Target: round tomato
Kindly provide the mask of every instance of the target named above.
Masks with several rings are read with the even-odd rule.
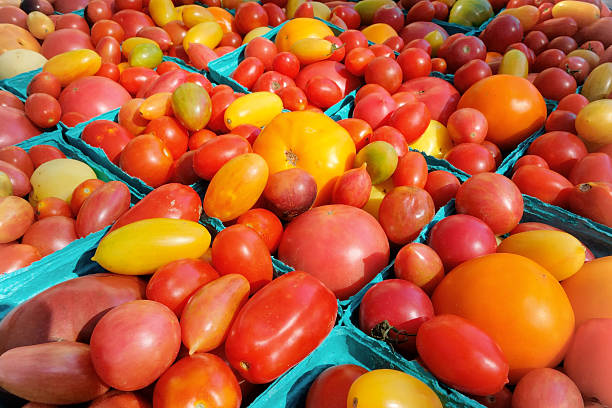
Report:
[[[395,93],[402,83],[402,69],[398,63],[391,58],[387,57],[376,57],[369,62],[365,69],[365,81],[370,84],[374,83],[380,85],[390,93]]]
[[[188,135],[186,129],[176,121],[173,117],[167,116],[162,116],[152,120],[145,128],[145,133],[150,133],[157,137],[163,141],[175,160],[177,160],[187,151],[188,139]]]
[[[427,107],[431,115],[431,119],[438,121],[445,125],[449,117],[457,108],[457,104],[460,98],[459,92],[450,84],[441,78],[431,77],[422,77],[409,80],[403,83],[398,92],[408,92],[413,93],[417,100],[424,103]]]
[[[461,66],[455,73],[453,80],[454,85],[459,91],[463,93],[475,83],[482,79],[492,75],[491,66],[484,61],[479,59],[476,59],[468,62]]]
[[[360,366],[352,364],[344,364],[330,367],[321,372],[309,388],[305,404],[306,408],[335,408],[340,407],[344,408],[350,387],[357,378],[368,371],[368,370]]]
[[[428,191],[434,201],[436,209],[437,210],[444,205],[451,199],[454,198],[459,187],[460,183],[456,176],[449,172],[442,170],[438,170],[431,172],[427,175],[427,180],[424,189]]]
[[[289,52],[281,52],[276,54],[273,60],[272,66],[273,70],[285,75],[293,79],[296,78],[300,70],[300,63],[297,57],[293,54]]]
[[[476,110],[471,108],[466,108],[455,111],[449,118],[447,128],[449,132],[449,135],[455,144],[471,142],[474,143],[481,143],[485,140],[488,128],[488,124],[486,119],[483,114]]]
[[[583,141],[572,133],[559,131],[551,131],[535,139],[529,147],[527,153],[538,156],[544,159],[550,169],[566,177],[568,177],[575,164],[588,154],[587,149]]]
[[[376,56],[373,51],[368,48],[358,47],[359,48],[354,48],[347,52],[345,60],[346,68],[351,74],[361,76],[363,75],[368,65]]]
[[[558,101],[568,95],[575,93],[577,86],[576,79],[566,71],[556,67],[552,67],[544,70],[537,75],[533,83],[533,84],[540,92],[544,97],[550,99]]]
[[[455,146],[445,155],[445,159],[454,166],[463,171],[471,175],[486,172],[494,171],[496,166],[494,157],[491,154],[487,148],[480,144],[474,143],[462,143]]]
[[[86,120],[102,114],[114,109],[118,108],[131,99],[130,95],[121,85],[105,77],[91,76],[75,80],[66,87],[60,95],[59,100],[63,113],[76,112],[83,114]]]
[[[334,81],[328,78],[320,77],[314,77],[309,80],[306,86],[305,92],[309,102],[313,105],[323,109],[327,109],[337,103],[342,99],[342,91]]]
[[[278,217],[271,211],[261,208],[249,210],[237,219],[237,223],[245,225],[253,229],[259,234],[271,253],[275,252],[279,245],[283,230],[282,224]]]
[[[173,162],[172,156],[162,140],[150,134],[138,136],[131,140],[125,147],[120,157],[120,168],[130,175],[138,178],[152,187],[157,187],[167,182],[171,166]]]
[[[379,221],[390,241],[397,244],[403,245],[414,240],[419,234],[424,226],[432,220],[435,213],[435,209],[433,201],[430,195],[423,188],[400,186],[395,188],[384,197],[379,208]]]
[[[118,164],[120,155],[125,147],[133,137],[127,129],[115,122],[107,120],[97,120],[87,124],[82,132],[81,139],[90,145],[96,147],[102,148],[111,162]]]

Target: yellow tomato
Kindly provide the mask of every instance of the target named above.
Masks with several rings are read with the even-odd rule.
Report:
[[[271,28],[269,27],[258,27],[248,32],[243,39],[243,43],[241,44],[247,44],[253,39],[257,37],[261,37],[262,36],[271,30]]]
[[[590,72],[583,85],[581,93],[584,96],[591,102],[607,98],[612,91],[612,62],[607,62],[598,66]]]
[[[520,21],[522,26],[525,31],[531,30],[538,22],[539,16],[540,14],[538,8],[532,5],[526,5],[516,8],[507,8],[500,12],[499,15],[507,14],[511,15],[515,17]]]
[[[199,43],[207,46],[212,49],[216,48],[223,36],[223,31],[220,25],[215,22],[204,22],[196,25],[189,29],[183,41],[183,46],[185,50],[188,50],[190,43]]]
[[[79,49],[59,54],[51,58],[43,65],[42,70],[50,73],[57,77],[61,83],[62,87],[66,86],[73,81],[80,78],[93,75],[98,71],[101,65],[101,57],[94,51],[87,49]]]
[[[369,26],[363,29],[362,32],[368,40],[378,44],[384,43],[388,38],[392,37],[397,36],[397,32],[393,28],[387,24],[383,23],[377,23]]]
[[[168,116],[172,114],[172,92],[160,92],[149,97],[142,103],[138,109],[141,116],[147,120],[152,120],[164,116]]]
[[[585,321],[594,318],[612,318],[612,287],[612,256],[608,256],[593,260],[584,264],[580,270],[575,274],[562,282],[562,286],[567,294],[572,306],[576,320],[576,327]]]
[[[290,51],[292,45],[297,41],[303,38],[323,38],[327,36],[334,35],[331,29],[323,22],[319,20],[308,18],[297,18],[289,21],[284,24],[279,31],[276,36],[275,42],[279,52],[286,52]]]
[[[565,232],[560,231],[540,230],[535,230],[515,234],[503,240],[496,252],[511,253],[524,256],[538,263],[554,276],[558,280],[563,280],[573,275],[581,268],[584,263],[585,257],[585,250],[581,242],[571,235]]]
[[[257,202],[265,187],[268,179],[269,171],[266,161],[259,155],[252,153],[248,153],[233,158],[223,165],[213,177],[206,192],[203,202],[203,208],[206,214],[219,219],[224,222],[235,219],[246,212]]]
[[[347,131],[327,116],[321,113],[306,111],[296,112],[282,113],[274,118],[263,130],[256,140],[253,147],[254,151],[263,157],[268,164],[271,174],[287,169],[298,167],[304,169],[313,176],[317,184],[318,193],[314,205],[321,205],[329,202],[334,184],[337,178],[352,167],[355,154],[355,145]]]
[[[394,186],[393,180],[391,178],[380,184],[372,186],[369,199],[365,205],[362,209],[369,213],[377,219],[378,219],[379,209],[382,201],[386,194],[392,190],[393,190]]]
[[[325,4],[321,2],[316,1],[312,1],[311,4],[313,7],[313,11],[314,17],[322,19],[327,21],[329,20],[331,15],[331,11],[329,7]]]
[[[245,124],[250,124],[259,127],[266,126],[273,119],[282,112],[283,106],[281,98],[276,94],[269,92],[255,92],[240,97],[232,102],[226,110],[224,116],[225,124],[230,130],[238,126]]]
[[[432,119],[425,131],[416,141],[409,145],[412,149],[421,151],[431,156],[438,158],[443,158],[446,154],[453,146],[452,141],[450,138],[447,128],[441,123]]]
[[[331,56],[336,48],[335,44],[332,44],[330,41],[318,38],[304,38],[295,42],[292,46],[290,52],[296,55],[302,65],[305,65],[324,60]]]
[[[128,275],[143,275],[153,273],[157,268],[179,259],[195,259],[201,257],[209,247],[211,236],[204,226],[195,222],[181,219],[153,218],[137,221],[119,228],[106,235],[100,242],[92,260],[98,262],[104,269],[116,273]]]
[[[600,18],[600,9],[596,5],[580,1],[570,0],[565,0],[559,2],[553,6],[552,11],[553,18],[566,17],[570,17],[575,20],[579,28],[586,27]]]
[[[505,53],[502,59],[498,72],[500,74],[505,74],[527,78],[528,72],[528,62],[527,58],[524,53],[520,51],[515,49],[511,49]]]
[[[42,164],[34,171],[30,179],[32,186],[32,192],[30,195],[30,203],[34,205],[39,201],[48,197],[57,197],[69,203],[74,189],[85,180],[97,178],[96,173],[86,164],[77,160],[64,158],[49,161]]]
[[[434,57],[437,56],[437,53],[439,49],[444,42],[445,39],[439,30],[435,30],[425,35],[424,39],[431,45],[432,49],[431,55]]]
[[[205,22],[216,22],[214,15],[204,7],[193,4],[183,6],[182,15],[182,20],[185,25],[190,28],[200,23]]]
[[[55,28],[55,25],[51,19],[46,15],[39,11],[33,11],[28,14],[26,22],[28,29],[32,35],[38,39],[44,40],[46,36],[54,32]]]
[[[609,131],[612,129],[612,99],[602,99],[590,103],[580,110],[579,114],[577,115],[575,124],[578,135],[584,140],[590,144],[597,145],[612,143],[612,132]]]
[[[156,24],[161,27],[171,21],[176,20],[180,20],[180,15],[176,10],[172,1],[170,0],[150,0],[148,8],[150,16]]]
[[[378,369],[367,372],[356,379],[350,387],[346,408],[443,408],[442,404],[435,392],[419,379],[401,371],[389,369]]]
[[[125,40],[121,43],[121,48],[123,56],[128,59],[132,51],[137,45],[146,43],[151,44],[158,46],[156,42],[148,38],[140,37],[132,37]]]

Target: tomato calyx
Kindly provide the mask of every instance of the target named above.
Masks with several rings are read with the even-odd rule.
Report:
[[[404,330],[401,330],[393,326],[386,320],[385,320],[375,325],[371,330],[371,336],[376,339],[381,340],[385,342],[393,347],[397,346],[408,341],[413,337],[416,337],[416,333],[410,333]]]
[[[573,75],[580,72],[580,70],[573,70],[570,68],[568,63],[566,63],[564,69],[564,71],[571,75]]]

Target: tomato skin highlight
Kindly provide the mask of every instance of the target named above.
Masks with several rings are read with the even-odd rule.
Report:
[[[334,325],[337,311],[337,303],[334,294],[315,277],[304,272],[294,271],[280,277],[271,282],[254,295],[242,308],[232,326],[225,344],[225,350],[229,362],[247,381],[258,384],[270,382],[298,363],[320,344],[331,331]]]

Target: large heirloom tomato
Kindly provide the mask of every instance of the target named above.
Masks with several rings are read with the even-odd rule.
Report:
[[[317,279],[307,273],[294,271],[275,279],[252,296],[238,313],[225,343],[226,356],[233,368],[248,381],[252,383],[266,383],[273,380],[301,361],[321,343],[333,328],[337,311],[337,303],[333,293]]]
[[[460,264],[447,275],[437,287],[432,297],[436,315],[447,313],[456,314],[469,320],[493,338],[501,348],[510,366],[509,378],[512,383],[516,383],[521,377],[534,368],[547,367],[555,367],[562,359],[566,351],[574,329],[574,314],[568,298],[556,278],[538,264],[520,255],[496,253],[479,257]]]
[[[302,168],[313,176],[317,184],[318,193],[315,206],[329,202],[336,178],[352,167],[355,151],[355,145],[347,131],[324,114],[306,111],[283,113],[277,116],[263,130],[254,143],[253,150],[265,159],[269,167],[270,175],[274,174],[280,171],[296,167]]]
[[[489,126],[486,139],[497,145],[500,149],[505,150],[512,148],[537,130],[544,124],[547,114],[546,104],[542,96],[537,89],[527,79],[509,75],[495,75],[483,79],[472,86],[464,93],[459,102],[457,108],[473,108],[482,112],[487,119]]]
[[[300,215],[287,225],[282,237],[278,252],[279,259],[298,270],[302,270],[310,273],[318,278],[341,299],[345,299],[353,295],[388,264],[389,254],[389,245],[386,235],[376,219],[363,210],[348,205],[329,205],[312,209]]]

